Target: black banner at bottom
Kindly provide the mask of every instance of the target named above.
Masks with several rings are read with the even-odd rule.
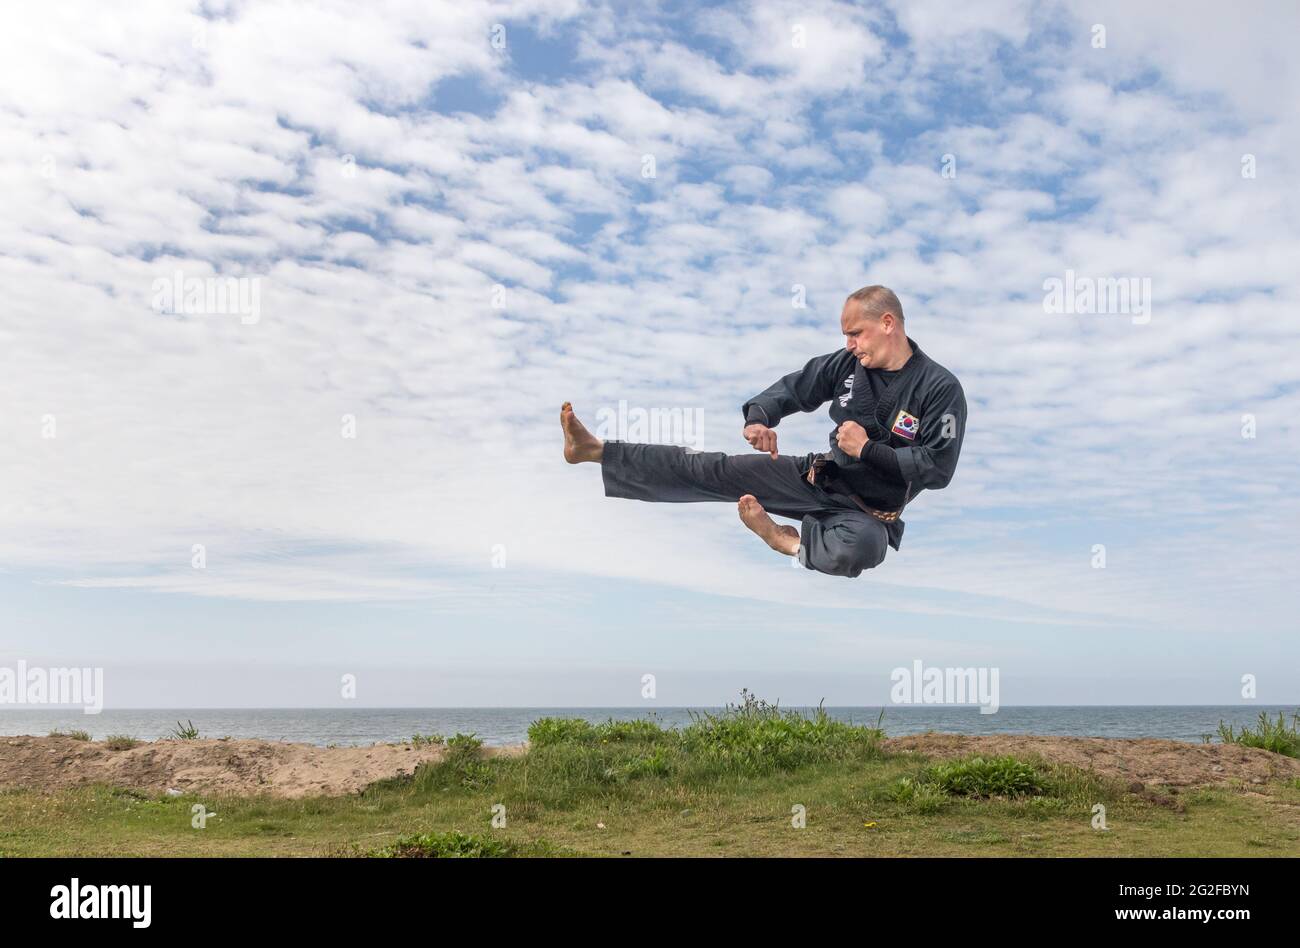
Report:
[[[427,929],[430,911],[444,919],[465,912],[493,926],[528,905],[530,915],[549,905],[569,923],[583,928],[597,920],[623,920],[695,904],[731,932],[768,924],[771,911],[810,924],[843,922],[843,912],[865,921],[879,914],[913,920],[919,937],[927,925],[947,927],[967,919],[1014,921],[1050,913],[1066,931],[1103,926],[1186,930],[1191,925],[1229,935],[1239,925],[1291,917],[1282,903],[1294,862],[1274,859],[823,859],[439,859],[417,860],[297,859],[0,859],[0,901],[9,924],[141,932],[244,932],[255,918],[259,934],[277,931],[333,937],[352,929],[373,934]]]

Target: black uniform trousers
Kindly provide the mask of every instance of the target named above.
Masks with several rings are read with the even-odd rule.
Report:
[[[605,496],[653,502],[737,502],[742,495],[751,493],[770,515],[801,520],[799,560],[806,568],[837,576],[855,577],[883,562],[889,542],[887,525],[860,510],[849,496],[826,491],[804,481],[799,458],[780,454],[775,460],[766,452],[732,456],[721,452],[699,452],[680,446],[606,440],[604,446],[602,469]]]

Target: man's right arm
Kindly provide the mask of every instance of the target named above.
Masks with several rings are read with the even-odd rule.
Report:
[[[812,358],[802,369],[784,376],[757,396],[744,403],[742,410],[747,425],[757,423],[773,429],[783,417],[799,411],[806,412],[814,411],[829,400],[834,393],[834,380],[830,371],[833,361],[841,354],[837,352]]]

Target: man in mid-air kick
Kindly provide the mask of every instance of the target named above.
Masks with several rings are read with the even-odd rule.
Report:
[[[740,519],[774,550],[797,558],[805,567],[833,575],[853,577],[882,563],[888,545],[898,550],[904,527],[900,512],[924,489],[943,489],[953,477],[966,427],[967,408],[962,387],[952,373],[926,356],[905,332],[902,307],[895,293],[876,284],[849,295],[840,315],[845,349],[811,359],[802,369],[785,376],[743,405],[745,441],[768,456],[693,451],[680,446],[599,440],[580,423],[568,401],[560,409],[568,463],[601,462],[605,496],[656,502],[738,501]],[[830,452],[802,456],[778,455],[776,427],[780,419],[797,411],[812,412],[828,401],[835,426],[830,435]],[[775,523],[769,514],[801,520],[801,529]]]

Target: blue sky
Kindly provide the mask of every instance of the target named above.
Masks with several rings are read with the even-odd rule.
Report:
[[[105,666],[108,706],[334,706],[341,674],[356,674],[363,705],[639,705],[642,674],[656,674],[660,704],[723,703],[745,687],[788,703],[872,704],[887,699],[890,669],[912,664],[1000,667],[1003,703],[1221,703],[1237,700],[1242,674],[1257,675],[1261,702],[1298,700],[1294,463],[1300,446],[1297,296],[1300,73],[1287,46],[1300,17],[1292,3],[1220,5],[987,3],[515,4],[265,3],[141,4],[113,17],[94,4],[25,10],[0,40],[0,288],[0,661]],[[652,505],[602,498],[599,468],[562,464],[556,414],[566,399],[589,421],[618,405],[698,413],[705,449],[742,453],[740,404],[781,375],[840,345],[839,305],[866,283],[889,284],[903,300],[909,335],[964,382],[971,418],[956,478],[910,507],[902,550],[854,581],[797,570],[746,532],[729,505]],[[259,315],[157,313],[151,287],[175,274],[257,279]],[[1151,281],[1151,315],[1049,313],[1043,283],[1066,275]],[[825,445],[825,410],[780,424],[782,450],[799,454]]]

